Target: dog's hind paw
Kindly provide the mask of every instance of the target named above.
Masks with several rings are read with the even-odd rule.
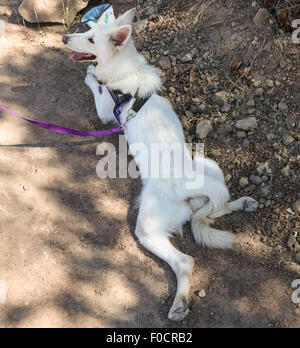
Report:
[[[181,303],[176,302],[176,304],[174,303],[168,314],[168,319],[174,321],[181,321],[186,317],[189,312],[189,306],[187,300],[183,299]]]
[[[258,207],[259,207],[259,203],[255,200],[251,198],[250,198],[246,200],[245,201],[243,207],[243,211],[249,213],[251,213],[257,211]]]

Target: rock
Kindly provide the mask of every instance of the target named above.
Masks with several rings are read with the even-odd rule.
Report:
[[[57,100],[56,96],[52,96],[51,99],[50,99],[52,103],[56,103],[57,101]]]
[[[251,175],[249,179],[250,179],[250,182],[256,185],[260,185],[263,181],[259,176]]]
[[[213,130],[213,127],[210,121],[209,120],[205,120],[198,123],[196,129],[196,134],[199,139],[205,139],[207,136],[209,132]]]
[[[249,185],[249,183],[248,178],[244,177],[240,179],[239,184],[241,187],[245,187]]]
[[[191,111],[186,110],[185,113],[186,117],[191,118],[193,118],[194,115],[193,114]]]
[[[181,62],[186,63],[190,62],[194,59],[193,58],[191,53],[189,53],[185,55],[181,58],[180,57]]]
[[[250,107],[255,107],[255,101],[256,100],[252,99],[248,101],[246,105]]]
[[[204,289],[202,289],[202,290],[197,292],[197,296],[199,296],[201,298],[205,298],[206,297],[206,293]]]
[[[269,187],[267,186],[263,187],[261,187],[261,192],[263,196],[264,197],[266,198],[270,195],[271,191]]]
[[[288,108],[287,104],[286,104],[282,102],[280,102],[278,106],[278,109],[284,111],[288,110]]]
[[[293,205],[293,211],[298,215],[300,215],[300,200],[297,200]]]
[[[226,103],[225,103],[222,108],[221,111],[225,113],[229,112],[231,109],[231,105]]]
[[[255,117],[249,117],[244,119],[243,119],[236,122],[236,128],[241,129],[245,131],[250,131],[258,127],[257,122],[257,121]]]
[[[250,142],[248,138],[246,138],[243,140],[242,147],[245,147],[250,145]]]
[[[257,171],[259,174],[260,175],[264,174],[262,173],[272,174],[272,169],[270,167],[268,162],[266,162],[261,164],[257,167]]]
[[[246,136],[246,132],[244,131],[238,131],[237,133],[237,137],[240,138],[245,138]]]
[[[74,20],[77,14],[84,8],[88,5],[88,1],[84,0],[24,0],[19,7],[18,11],[23,18],[27,21],[31,23],[66,23],[71,24]]]
[[[231,174],[227,174],[225,177],[225,181],[228,182],[231,180],[232,176]]]
[[[253,20],[254,24],[259,26],[263,25],[267,23],[270,17],[269,12],[268,13],[267,9],[262,8],[260,9],[259,9],[255,16]]]
[[[290,166],[288,165],[281,170],[281,174],[286,177],[290,175]]]
[[[257,88],[255,91],[255,96],[263,96],[264,92],[263,88]]]
[[[299,264],[300,262],[300,252],[296,254],[295,257],[296,260]]]
[[[228,103],[229,95],[226,91],[220,91],[222,92],[217,92],[213,98],[212,99],[214,103],[220,106],[224,106],[223,105]]]
[[[273,80],[268,79],[266,82],[266,84],[269,88],[273,88],[274,87],[274,83]]]
[[[283,141],[284,145],[289,145],[293,143],[294,142],[294,138],[293,137],[289,135],[285,135],[283,138]]]
[[[166,58],[161,58],[163,59],[159,60],[159,63],[162,69],[165,70],[171,69],[171,62],[169,58],[168,57],[164,57]]]
[[[267,208],[271,206],[271,200],[267,200],[265,203],[265,207]]]

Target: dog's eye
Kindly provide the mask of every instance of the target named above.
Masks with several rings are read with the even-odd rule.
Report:
[[[88,39],[90,43],[95,44],[94,40],[91,38],[89,39]]]

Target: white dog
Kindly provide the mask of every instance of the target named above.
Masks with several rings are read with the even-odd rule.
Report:
[[[201,177],[205,183],[190,189],[188,177],[176,178],[172,177],[155,179],[147,178],[148,172],[144,173],[144,166],[149,160],[137,155],[135,159],[139,167],[143,181],[143,188],[140,200],[140,206],[136,229],[136,235],[143,246],[168,263],[177,276],[177,291],[174,302],[169,312],[169,319],[179,321],[183,319],[189,311],[189,299],[190,281],[193,271],[194,261],[192,257],[184,254],[176,249],[169,240],[173,233],[181,233],[182,227],[186,222],[191,220],[192,232],[197,243],[207,247],[224,249],[233,247],[234,238],[231,233],[214,229],[209,226],[214,219],[237,210],[241,210],[251,212],[256,210],[258,206],[257,202],[248,196],[229,203],[230,196],[221,170],[215,162],[204,158],[204,169]],[[135,98],[149,98],[133,118],[128,119],[128,113],[133,103],[124,107],[121,114],[121,122],[124,126],[124,130],[130,149],[134,144],[143,143],[150,150],[152,143],[180,144],[186,150],[182,126],[169,101],[157,94],[162,87],[160,77],[156,69],[148,65],[144,57],[137,52],[132,39],[132,23],[136,9],[132,9],[117,19],[113,25],[99,25],[85,33],[64,36],[63,41],[72,52],[70,58],[74,60],[97,61],[97,66],[89,66],[86,82],[94,94],[98,114],[103,123],[116,122],[113,112],[115,105],[107,89],[120,91],[124,94],[129,94]],[[99,83],[100,79],[104,83],[102,95],[99,92]],[[183,154],[175,151],[175,157]]]

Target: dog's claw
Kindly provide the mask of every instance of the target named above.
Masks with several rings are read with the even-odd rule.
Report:
[[[173,310],[172,307],[169,313],[168,318],[173,321],[182,321],[187,315],[189,313],[189,309],[188,302],[184,299],[182,302],[181,306]]]
[[[258,207],[259,207],[259,203],[253,199],[251,200],[247,200],[244,202],[243,211],[249,213],[251,213],[257,211]]]

